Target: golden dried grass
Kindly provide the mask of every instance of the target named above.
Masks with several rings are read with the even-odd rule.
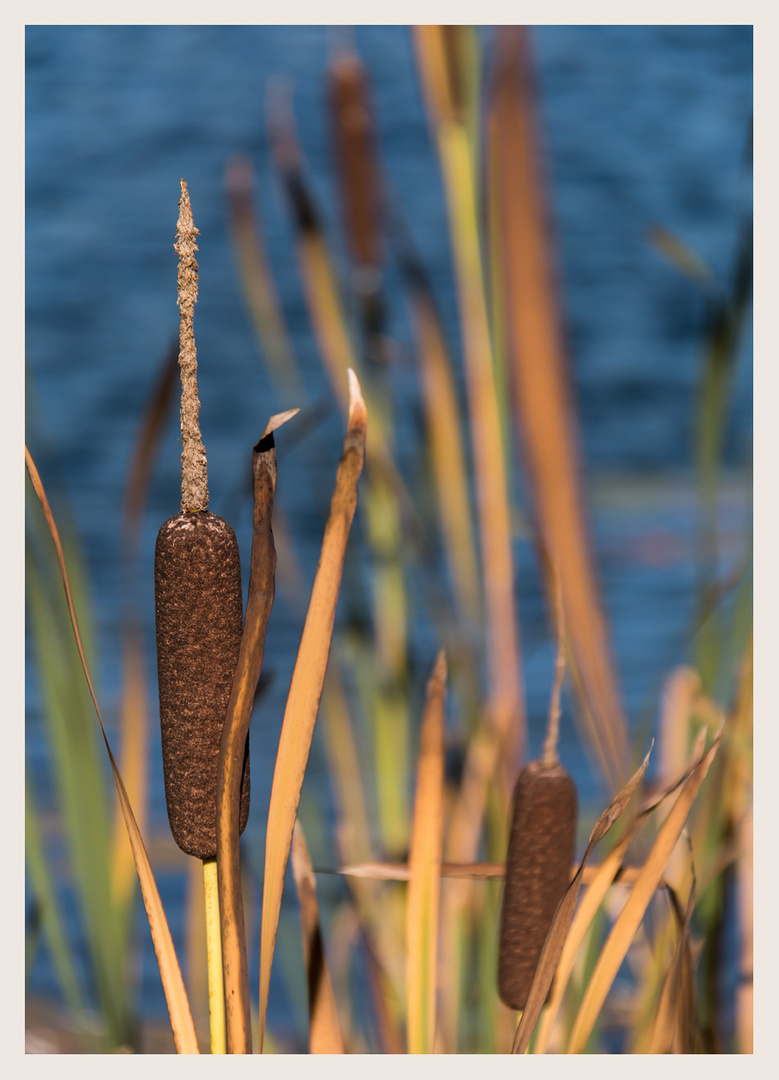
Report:
[[[444,748],[446,681],[446,661],[443,651],[439,655],[428,683],[425,709],[422,724],[417,770],[417,781],[409,861],[409,882],[406,926],[407,1008],[408,1053],[432,1053],[434,1046],[440,885],[440,874],[444,821]]]

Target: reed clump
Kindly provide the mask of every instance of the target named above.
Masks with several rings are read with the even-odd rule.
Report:
[[[417,61],[446,195],[464,367],[459,369],[409,228],[386,194],[367,68],[345,48],[330,65],[328,102],[352,278],[344,288],[328,234],[328,209],[317,206],[290,108],[270,108],[271,148],[296,226],[295,249],[317,354],[343,416],[332,497],[322,501],[322,548],[309,591],[294,535],[274,496],[286,481],[274,435],[298,410],[314,431],[320,414],[305,408],[290,332],[265,252],[249,160],[228,166],[228,208],[244,291],[280,402],[245,462],[251,462],[252,542],[247,606],[243,611],[240,556],[234,529],[209,509],[208,474],[200,426],[193,316],[198,289],[197,234],[183,180],[178,225],[182,467],[181,508],[159,529],[154,562],[159,701],[166,803],[175,843],[204,863],[207,933],[188,933],[187,973],[208,965],[211,1051],[519,1053],[608,1048],[599,1026],[606,1018],[627,1052],[692,1052],[727,1048],[717,1031],[723,1011],[716,995],[725,929],[736,919],[743,979],[751,973],[751,631],[722,613],[706,622],[723,587],[707,563],[702,585],[702,677],[672,673],[658,728],[661,767],[650,786],[646,745],[630,742],[587,525],[573,394],[552,256],[527,29],[500,30],[493,83],[481,80],[481,40],[474,28],[430,26],[414,30]],[[105,871],[115,858],[89,816],[103,818],[98,767],[85,755],[83,793],[71,748],[87,690],[102,724],[80,631],[63,548],[36,466],[28,453],[31,492],[43,511],[31,544],[31,605],[50,702],[51,728],[67,789],[69,828],[77,832],[79,888],[109,1047],[134,1045],[129,1005],[136,938],[111,936],[111,921],[133,925]],[[543,754],[527,762],[534,720],[527,710],[515,579],[517,510],[529,522],[558,651]],[[249,833],[249,723],[267,707],[258,690],[275,593],[278,546],[280,590],[299,619],[300,642],[279,730],[271,790],[254,795],[265,848]],[[138,821],[102,728],[163,984],[176,1051],[195,1054],[204,1043],[193,976],[183,978]],[[394,298],[387,266],[397,256],[411,313],[423,423],[413,469],[398,464],[402,411],[390,406],[394,349],[385,340]],[[728,333],[712,329],[705,400],[714,399],[701,467],[704,520],[715,500],[724,398],[714,368],[733,362],[745,303],[743,273],[739,274]],[[29,865],[59,977],[75,1016],[86,1013],[30,800]],[[574,752],[560,764],[561,687],[567,662],[581,753],[610,793],[604,811],[578,806]],[[280,973],[307,1012],[308,1029],[291,1035],[272,1029],[268,1009]],[[323,739],[336,824],[306,772]],[[286,949],[294,919],[284,885],[290,857],[299,901],[302,951]],[[636,974],[628,1009],[616,1010],[615,975],[627,955]],[[751,997],[739,994],[737,1050],[746,1050],[751,1038]],[[515,449],[527,480],[527,506],[516,507],[510,460]],[[738,676],[716,688],[707,673],[726,654]],[[142,429],[160,431],[165,410],[161,388]],[[594,821],[583,853],[576,848],[579,813]],[[53,623],[55,575],[61,575],[67,603]],[[74,633],[77,652],[66,661],[54,637]],[[138,536],[143,503],[136,490],[128,532]],[[88,842],[101,839],[98,873],[89,875]],[[63,694],[63,670],[78,675],[80,694]],[[140,438],[137,461],[154,458],[148,433]],[[321,454],[321,442],[300,438],[300,455]],[[738,587],[752,628],[748,573]],[[259,946],[259,986],[249,982]]]

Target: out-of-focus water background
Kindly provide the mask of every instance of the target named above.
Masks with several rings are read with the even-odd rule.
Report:
[[[224,514],[268,415],[287,405],[273,394],[243,300],[227,226],[224,163],[239,152],[253,161],[265,244],[311,401],[330,395],[308,321],[295,259],[293,227],[272,162],[263,112],[269,79],[282,77],[294,87],[294,109],[307,170],[330,237],[345,271],[324,76],[331,51],[346,35],[369,70],[381,159],[391,198],[401,204],[442,312],[449,342],[459,363],[459,332],[444,198],[417,78],[409,31],[394,27],[38,26],[27,28],[26,157],[28,432],[45,485],[65,492],[83,543],[99,641],[98,691],[107,719],[114,720],[119,695],[120,527],[124,486],[142,413],[178,325],[174,239],[180,177],[186,177],[199,230],[200,295],[194,319],[212,511]],[[739,223],[751,204],[752,32],[747,26],[536,27],[533,42],[563,298],[587,481],[595,552],[627,712],[634,731],[651,724],[663,675],[688,656],[695,586],[693,441],[705,313],[701,291],[656,253],[646,236],[654,223],[670,229],[703,258],[724,285],[730,280]],[[252,725],[253,814],[245,839],[260,874],[268,785],[301,623],[278,595],[264,662],[274,678]],[[279,439],[280,494],[310,582],[324,523],[311,496],[312,485],[329,490],[339,454],[342,422],[335,408],[312,435],[306,452]],[[721,504],[721,558],[736,566],[750,543],[752,423],[751,331],[736,370],[725,444],[726,479]],[[542,742],[553,660],[535,557],[526,535],[514,544],[532,753]],[[143,578],[134,584],[149,634],[149,671],[154,674],[152,558],[156,531],[179,506],[177,420],[172,416],[151,487],[142,548]],[[421,415],[406,303],[391,261],[386,274],[388,333],[397,343],[391,380],[399,431],[417,429]],[[27,758],[42,808],[55,805],[33,671],[27,662]],[[566,712],[561,753],[587,806],[602,798]],[[421,612],[410,659],[419,697],[436,648]],[[179,870],[160,876],[163,897],[178,945],[184,884]],[[164,1003],[150,945],[144,958],[142,1013],[164,1013]],[[166,820],[158,745],[153,743],[151,823],[162,830]],[[56,993],[44,950],[30,973],[29,994]],[[235,533],[248,559],[251,521],[248,501],[240,501]],[[325,773],[316,739],[305,786],[315,792]],[[287,998],[273,983],[270,1019],[283,1024]],[[401,468],[414,471],[413,440],[398,439]]]

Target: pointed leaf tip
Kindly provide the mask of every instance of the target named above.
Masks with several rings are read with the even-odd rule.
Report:
[[[447,681],[448,673],[448,668],[445,651],[442,647],[439,652],[436,661],[433,672],[433,676],[443,682]]]
[[[347,368],[349,391],[349,427],[354,423],[360,422],[365,423],[367,420],[367,411],[359,382],[353,368]]]
[[[298,408],[294,408],[271,416],[268,422],[261,438],[263,439],[280,428],[284,424],[296,415],[301,410]]]

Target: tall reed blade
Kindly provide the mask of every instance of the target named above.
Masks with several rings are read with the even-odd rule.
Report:
[[[579,476],[580,462],[567,363],[564,354],[558,296],[554,277],[545,198],[533,111],[527,30],[513,26],[502,31],[498,74],[492,102],[491,131],[498,167],[505,281],[505,307],[508,314],[516,421],[531,482],[541,545],[550,563],[558,568],[573,659],[582,681],[593,726],[586,733],[609,785],[614,786],[624,778],[626,762],[626,728],[608,644],[606,622],[600,604],[584,514],[584,500]],[[554,596],[554,583],[547,575],[547,592],[551,608]]]
[[[442,27],[421,27],[417,29],[417,53],[438,144],[447,203],[457,285],[474,462],[480,546],[487,621],[487,659],[489,674],[489,719],[504,743],[503,761],[506,774],[513,779],[526,739],[523,684],[519,664],[519,637],[514,590],[514,576],[508,488],[480,246],[479,215],[469,133],[464,120],[462,102],[447,62]]]
[[[148,763],[149,719],[148,692],[140,614],[137,610],[137,591],[132,587],[138,567],[139,542],[150,477],[158,445],[173,401],[178,369],[178,348],[174,343],[165,357],[142,419],[126,484],[122,524],[122,550],[126,600],[122,618],[122,667],[123,685],[120,709],[120,769],[142,833],[146,830],[148,791]],[[128,941],[132,927],[135,869],[120,810],[116,811],[112,847],[112,891],[124,924],[122,931]]]
[[[228,217],[242,285],[257,336],[263,349],[272,381],[282,402],[296,400],[302,403],[306,398],[285,319],[263,245],[259,220],[253,196],[254,169],[247,158],[236,157],[227,162],[225,169]]]
[[[82,666],[111,765],[132,849],[169,1012],[176,1048],[179,1053],[199,1053],[195,1030],[184,985],[170,932],[146,851],[109,742],[87,665],[58,532],[38,471],[29,452],[25,446],[26,465],[33,487],[40,502],[55,546],[71,622]]]
[[[666,976],[647,1053],[696,1053],[696,1041],[693,962],[692,957],[690,923],[696,897],[694,871],[692,883],[683,917],[677,913],[677,941],[671,963]]]
[[[298,821],[294,828],[291,854],[292,866],[299,900],[304,960],[307,976],[309,1016],[309,1053],[314,1054],[344,1054],[344,1046],[333,987],[325,956],[319,916],[315,876],[302,829]]]
[[[357,483],[363,468],[367,427],[367,413],[356,375],[349,371],[349,410],[346,434],[318,565],[286,705],[275,765],[267,823],[260,948],[259,1041],[261,1052],[264,1037],[271,969],[285,874],[299,801],[325,677],[348,538],[357,503]]]
[[[222,734],[218,765],[216,822],[218,887],[221,928],[228,1053],[252,1053],[252,1041],[245,929],[241,888],[239,815],[246,743],[256,688],[263,662],[266,632],[275,593],[275,549],[271,524],[277,476],[274,431],[294,415],[297,409],[271,417],[253,453],[254,499],[253,530],[248,600],[238,659]]]
[[[57,806],[67,840],[68,864],[82,927],[88,968],[96,994],[96,1003],[105,1025],[101,1045],[105,1050],[132,1046],[135,1038],[128,979],[128,956],[121,918],[112,894],[109,802],[105,788],[98,732],[93,725],[88,689],[80,669],[80,658],[73,637],[68,610],[59,592],[60,573],[44,515],[31,504],[29,546],[26,562],[26,599],[35,665],[42,689],[41,708],[51,749]],[[87,611],[86,593],[78,587],[78,569],[73,584],[80,610]],[[78,550],[73,548],[71,558],[77,565]]]
[[[420,262],[407,242],[400,253],[401,268],[407,283],[416,332],[423,397],[442,536],[450,568],[458,613],[470,632],[482,624],[480,584],[470,510],[465,446],[453,372],[431,288]]]
[[[409,1053],[432,1053],[434,1048],[437,980],[436,973],[444,812],[444,742],[445,728],[446,658],[441,650],[427,686],[427,697],[420,738],[416,793],[409,860],[409,883],[407,907],[407,1019]]]
[[[39,913],[40,927],[45,938],[64,999],[80,1027],[86,1014],[86,1007],[80,987],[73,958],[67,937],[63,915],[45,853],[44,837],[39,814],[34,802],[30,777],[25,775],[25,864],[29,880],[30,889],[27,899],[29,904],[31,897]]]

